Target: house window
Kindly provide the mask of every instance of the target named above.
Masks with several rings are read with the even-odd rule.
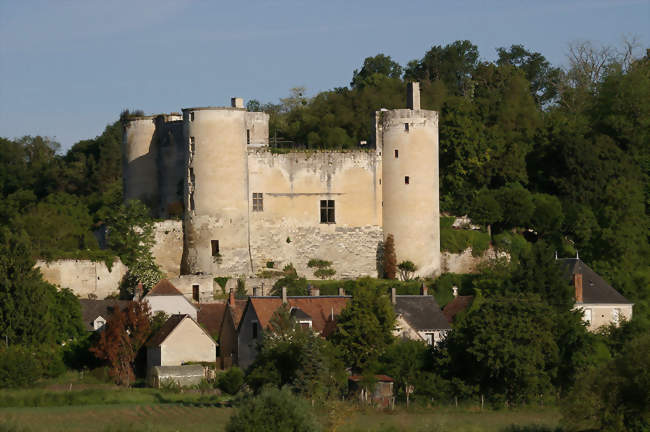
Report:
[[[425,341],[427,345],[433,345],[435,338],[433,333],[426,333],[425,336]]]
[[[399,152],[397,149],[395,150],[394,151],[395,158],[398,158],[399,156]]]
[[[192,285],[192,297],[194,301],[198,302],[199,300],[199,285]]]
[[[409,123],[405,123],[404,126],[404,128],[405,132],[409,132]]]
[[[617,325],[619,324],[620,318],[620,309],[616,308],[615,307],[612,311],[612,322]]]
[[[252,322],[252,337],[253,339],[257,339],[258,337],[258,323],[256,322]]]
[[[585,309],[584,312],[583,320],[588,324],[591,324],[592,318],[592,310],[590,309]]]
[[[192,156],[194,155],[195,151],[195,137],[191,136],[190,139],[190,152]]]
[[[410,178],[409,176],[405,176],[405,180],[404,178],[405,184],[410,184]]]
[[[247,141],[248,146],[250,143],[250,129],[247,129],[246,131]]]
[[[218,256],[220,255],[219,246],[219,240],[211,240],[211,248],[212,256]]]
[[[335,200],[320,200],[320,219],[321,223],[331,223],[331,224],[335,223]]]
[[[253,211],[263,211],[263,193],[253,193]]]
[[[194,121],[194,112],[190,112],[190,121]]]

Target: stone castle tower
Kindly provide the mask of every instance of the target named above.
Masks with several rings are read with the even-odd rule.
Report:
[[[409,260],[417,264],[420,276],[440,273],[440,246],[438,162],[438,112],[420,109],[418,83],[410,83],[407,92],[407,109],[383,110],[376,113],[376,145],[374,149],[345,152],[335,151],[274,153],[268,148],[269,117],[266,113],[247,112],[241,99],[233,97],[230,107],[204,107],[183,109],[181,114],[132,117],[124,122],[124,198],[140,199],[149,204],[160,217],[183,216],[183,247],[180,274],[252,275],[269,266],[277,268],[292,262],[300,273],[310,274],[306,264],[311,257],[331,260],[339,278],[377,274],[377,250],[387,234],[394,234],[398,262]]]

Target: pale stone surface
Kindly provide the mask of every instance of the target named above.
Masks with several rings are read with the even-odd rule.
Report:
[[[472,255],[472,248],[470,247],[460,253],[443,252],[441,260],[442,273],[458,273],[462,274],[471,273],[476,273],[481,264],[496,258],[500,258],[510,260],[509,254],[505,252],[500,252],[490,247],[481,255],[476,257]]]
[[[69,288],[76,295],[83,298],[93,298],[102,299],[119,292],[119,283],[128,270],[117,257],[109,270],[104,262],[96,262],[88,260],[80,260],[66,259],[47,262],[42,260],[36,261],[36,267],[40,269],[44,279],[48,282],[63,288]]]
[[[168,278],[177,277],[180,273],[180,264],[183,251],[183,232],[182,221],[178,220],[167,220],[154,223],[154,237],[155,243],[152,249],[152,254],[156,262]]]
[[[221,289],[211,275],[182,275],[174,278],[169,278],[169,280],[189,301],[196,301],[193,297],[194,289],[193,290],[194,285],[199,287],[199,302],[203,303],[214,301],[215,288],[221,294]]]
[[[631,320],[633,312],[633,304],[599,304],[577,303],[574,307],[574,309],[583,309],[583,319],[589,322],[587,328],[591,331],[597,331],[600,327],[609,325],[613,323],[618,324],[624,319],[628,321]],[[589,320],[589,316],[592,318]]]
[[[197,309],[184,295],[155,295],[151,296],[147,295],[142,300],[148,302],[152,315],[158,312],[163,312],[170,316],[176,314],[185,314],[190,315],[193,319],[197,320]]]
[[[180,322],[161,344],[157,347],[148,347],[148,368],[155,366],[177,366],[187,362],[216,362],[216,343],[193,319],[185,318]]]

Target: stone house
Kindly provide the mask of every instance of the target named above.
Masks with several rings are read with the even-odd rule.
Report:
[[[633,312],[633,304],[618,292],[578,257],[574,258],[559,259],[558,263],[562,266],[566,276],[575,291],[575,304],[574,309],[582,309],[583,317],[590,331],[596,331],[599,327],[611,324],[618,325],[622,319],[631,320]]]
[[[186,314],[177,314],[170,317],[153,337],[146,343],[147,351],[147,370],[157,366],[179,366],[189,362],[207,362],[214,363],[216,359],[216,343],[208,333],[190,316]]]
[[[230,368],[233,364],[237,364],[238,349],[237,336],[237,330],[247,304],[247,300],[239,300],[235,298],[234,290],[230,290],[229,298],[226,304],[222,322],[220,327],[219,340],[219,349],[220,365],[222,369]]]
[[[289,306],[293,317],[302,325],[312,329],[323,337],[327,337],[335,330],[337,317],[347,304],[351,297],[342,295],[336,296],[320,296],[318,290],[312,290],[310,296],[286,296],[286,288],[283,288],[282,296],[259,297],[255,296],[249,297],[243,316],[239,324],[237,335],[237,354],[236,363],[243,368],[247,368],[254,360],[257,354],[257,345],[262,339],[262,334],[269,326],[270,321],[276,311],[284,304]]]
[[[152,315],[160,311],[164,312],[168,315],[183,314],[189,315],[193,320],[197,320],[197,309],[168,279],[164,279],[157,283],[141,300],[148,302]]]
[[[443,339],[451,328],[440,307],[433,296],[428,295],[426,286],[423,284],[421,290],[421,295],[396,295],[396,288],[391,288],[391,299],[396,315],[396,325],[393,331],[394,336],[406,339],[422,341],[430,345],[434,345]]]
[[[85,329],[92,332],[101,330],[105,325],[113,311],[118,308],[123,309],[127,307],[130,301],[125,300],[98,300],[80,299],[79,301],[81,306],[82,318]]]

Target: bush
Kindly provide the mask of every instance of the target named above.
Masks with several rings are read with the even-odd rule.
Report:
[[[490,237],[486,232],[475,230],[454,229],[441,224],[441,250],[453,253],[460,253],[470,247],[472,248],[472,256],[480,256],[487,250],[490,244]]]
[[[218,381],[218,387],[224,392],[233,395],[237,393],[243,385],[244,381],[244,373],[239,367],[233,366],[227,371],[221,374]]]
[[[277,431],[290,432],[307,432],[320,430],[318,424],[310,406],[306,401],[294,395],[286,387],[280,390],[273,388],[265,389],[261,394],[242,403],[236,414],[232,416],[226,427],[227,432],[273,432]]]
[[[23,387],[32,385],[35,381],[41,377],[42,371],[40,363],[31,348],[18,345],[13,345],[0,350],[0,387]]]

